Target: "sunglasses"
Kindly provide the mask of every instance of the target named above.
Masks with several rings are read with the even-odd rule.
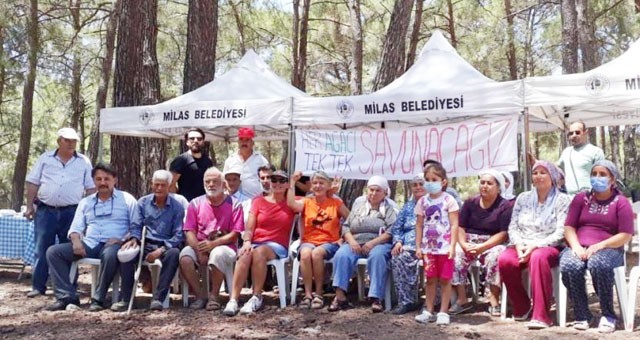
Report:
[[[283,184],[288,182],[288,179],[279,177],[271,177],[270,181],[272,182],[270,183],[278,183]]]
[[[202,141],[205,139],[202,137],[188,137],[188,140],[193,141]]]
[[[568,138],[569,137],[573,135],[577,135],[578,136],[582,134],[582,131],[569,131],[567,134]]]

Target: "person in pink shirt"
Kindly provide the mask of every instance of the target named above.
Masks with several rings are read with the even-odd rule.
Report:
[[[571,202],[565,224],[565,238],[569,247],[562,252],[560,258],[560,269],[562,276],[562,283],[567,287],[575,315],[574,328],[580,330],[589,329],[593,316],[589,310],[588,298],[585,285],[585,271],[589,270],[595,290],[600,300],[601,314],[598,331],[602,333],[612,333],[615,329],[617,320],[613,306],[614,268],[624,265],[624,245],[630,241],[633,233],[633,212],[630,202],[617,187],[618,171],[614,164],[607,160],[600,160],[595,162],[591,170],[591,191],[578,193]]]
[[[203,180],[206,194],[193,199],[188,206],[183,229],[185,233],[187,246],[180,252],[180,271],[192,289],[197,292],[197,299],[189,306],[194,309],[220,310],[219,292],[223,279],[227,279],[227,285],[231,284],[237,248],[237,242],[240,234],[244,229],[243,211],[241,202],[235,198],[224,193],[224,181],[222,173],[215,166],[206,170]],[[206,289],[200,289],[199,278],[203,275],[209,275],[210,291],[208,299]]]

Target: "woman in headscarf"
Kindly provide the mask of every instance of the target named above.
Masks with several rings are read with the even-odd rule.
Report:
[[[613,307],[614,268],[622,266],[624,262],[624,246],[631,239],[634,228],[633,212],[630,202],[617,187],[618,171],[614,164],[606,159],[595,162],[591,170],[591,191],[578,193],[573,199],[570,205],[565,225],[565,238],[569,247],[562,252],[560,258],[560,268],[562,275],[562,281],[569,293],[575,315],[574,328],[580,330],[589,329],[593,316],[589,310],[588,300],[585,285],[585,271],[589,270],[595,290],[600,300],[601,316],[597,330],[602,333],[614,332],[617,320]]]
[[[416,309],[418,301],[416,301],[416,291],[418,287],[419,277],[419,272],[417,269],[418,260],[415,255],[416,237],[416,217],[415,210],[416,202],[426,194],[424,186],[425,182],[423,174],[418,174],[411,179],[410,183],[411,197],[403,206],[394,225],[391,230],[393,247],[391,252],[392,256],[391,262],[395,289],[398,300],[398,305],[391,313],[399,315]]]
[[[390,199],[386,198],[389,188],[387,180],[380,176],[373,176],[368,180],[366,198],[355,201],[351,211],[343,226],[342,232],[345,243],[340,247],[333,259],[334,269],[333,285],[336,289],[336,296],[329,307],[328,311],[337,311],[349,307],[346,292],[358,259],[367,258],[367,269],[370,279],[369,297],[372,303],[372,311],[375,313],[383,311],[382,302],[384,295],[384,289],[388,275],[388,263],[391,257],[391,237],[390,230],[397,218],[397,213]]]
[[[486,280],[489,285],[490,293],[490,314],[494,316],[500,316],[498,301],[500,290],[500,280],[497,265],[498,257],[505,248],[504,244],[507,239],[507,230],[511,219],[512,205],[499,195],[504,191],[504,177],[497,170],[489,169],[480,172],[479,187],[480,194],[467,200],[461,208],[459,222],[458,247],[456,252],[454,274],[451,283],[457,291],[457,303],[451,307],[450,313],[457,314],[472,307],[467,304],[466,290],[468,270],[470,265],[476,258],[481,263],[486,271]]]
[[[507,289],[507,293],[513,308],[513,316],[516,321],[525,321],[532,312],[531,319],[528,329],[540,329],[549,327],[552,323],[549,313],[553,293],[552,268],[557,266],[560,252],[560,247],[563,243],[564,237],[564,224],[570,200],[569,196],[559,191],[558,186],[560,174],[556,166],[549,162],[537,160],[532,168],[532,180],[534,189],[520,194],[515,203],[508,231],[509,239],[509,247],[499,256],[498,265],[500,276]],[[530,297],[523,285],[521,274],[524,269],[529,269],[530,285]]]
[[[514,194],[514,178],[511,172],[505,171],[500,172],[503,176],[505,185],[505,189],[504,193],[501,194],[502,197],[508,201],[513,205],[515,202],[516,197]]]

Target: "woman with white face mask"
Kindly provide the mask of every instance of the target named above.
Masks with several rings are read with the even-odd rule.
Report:
[[[585,270],[589,270],[600,301],[601,315],[598,331],[602,333],[614,332],[617,320],[613,307],[614,268],[622,266],[624,262],[624,244],[628,243],[633,233],[633,212],[630,202],[617,187],[618,171],[612,162],[605,160],[596,161],[591,170],[591,191],[578,193],[571,202],[565,224],[565,238],[569,247],[562,252],[560,258],[560,267],[563,283],[567,288],[574,307],[575,319],[574,328],[580,330],[589,329],[593,316],[589,310],[587,291],[585,287]]]

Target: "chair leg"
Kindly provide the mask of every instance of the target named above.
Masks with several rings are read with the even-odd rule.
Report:
[[[71,263],[69,278],[69,279],[72,284],[75,280],[76,275],[78,271],[78,263],[75,261]]]
[[[182,289],[182,293],[183,307],[185,307],[185,308],[189,306],[189,285],[186,279],[183,277],[181,281]]]
[[[627,299],[628,295],[627,290],[627,285],[625,275],[625,271],[626,267],[622,266],[620,267],[614,268],[614,277],[618,300],[621,311],[621,315],[623,320],[623,324],[626,325],[628,320],[631,315],[627,315]]]
[[[291,305],[295,305],[296,301],[296,296],[298,281],[300,263],[298,259],[296,258],[295,257],[292,267],[291,287],[290,298],[290,303]]]
[[[556,311],[558,310],[558,303],[560,294],[559,292],[559,288],[561,284],[559,275],[560,271],[559,270],[559,266],[557,266],[552,268],[552,274],[553,294],[556,304]],[[559,319],[559,313],[556,312],[556,322],[559,324],[560,320]]]
[[[92,274],[91,289],[91,296],[93,299],[93,297],[95,293],[99,275],[99,265],[92,265],[92,269],[91,276]]]
[[[388,274],[385,286],[385,311],[390,311],[392,306],[392,301],[391,303],[392,295],[392,274],[391,270],[388,270]]]
[[[358,297],[359,301],[363,301],[365,300],[364,287],[364,282],[365,272],[366,266],[357,264],[356,267],[357,273],[358,293]]]
[[[470,267],[470,274],[472,290],[472,302],[475,304],[479,303],[478,302],[478,297],[480,278],[480,271],[479,273],[480,268],[477,266],[473,265],[471,266]]]
[[[115,303],[119,301],[120,285],[120,275],[117,271],[112,282],[112,303]],[[130,301],[126,301],[124,302],[128,302]]]
[[[637,299],[636,292],[638,284],[640,277],[640,266],[636,266],[631,269],[629,276],[628,292],[627,317],[625,323],[625,331],[633,331],[634,325],[635,311]]]
[[[279,290],[280,308],[286,308],[286,293],[287,287],[285,267],[284,262],[278,261],[274,266],[276,270],[277,280]]]
[[[502,320],[506,320],[507,316],[507,290],[506,286],[503,282],[502,285],[501,293],[500,306],[500,315]]]
[[[560,327],[566,327],[567,300],[567,289],[562,281],[562,275],[559,269],[558,272],[558,296],[556,304],[556,311],[557,315],[558,323]]]

